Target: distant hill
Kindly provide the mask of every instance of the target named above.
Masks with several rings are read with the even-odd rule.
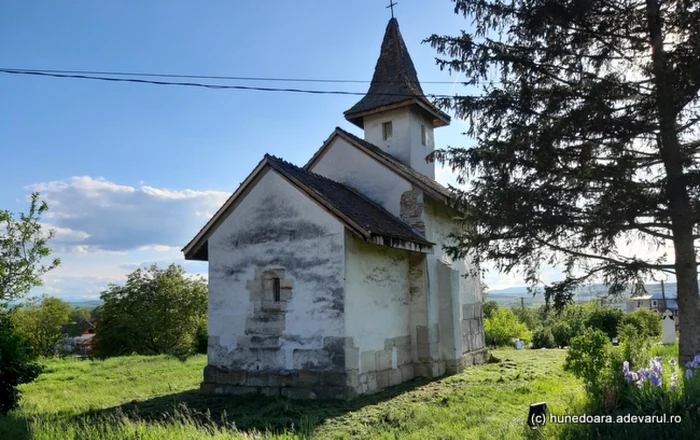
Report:
[[[104,303],[100,300],[83,300],[75,299],[77,300],[63,299],[73,308],[88,308],[92,309],[96,307],[100,306]]]
[[[521,286],[488,291],[488,300],[493,300],[500,304],[514,306],[521,305],[521,301],[525,306],[540,305],[545,303],[543,290],[539,289],[534,297],[528,293],[526,286]],[[591,284],[580,288],[575,295],[573,300],[577,303],[582,303],[589,302],[597,298],[607,297],[608,289],[604,284]],[[644,286],[649,294],[661,293],[661,284],[648,284]],[[664,290],[666,294],[676,295],[676,283],[664,283]],[[624,301],[631,296],[629,291],[615,302]]]

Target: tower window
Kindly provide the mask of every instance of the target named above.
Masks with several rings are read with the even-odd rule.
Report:
[[[428,135],[427,130],[424,124],[421,124],[421,142],[423,146],[427,145],[427,137]]]
[[[387,140],[392,138],[393,136],[393,128],[392,121],[388,121],[390,122],[384,122],[382,125],[383,140]]]
[[[274,302],[280,302],[281,300],[281,291],[280,278],[274,276],[273,281],[273,298]]]

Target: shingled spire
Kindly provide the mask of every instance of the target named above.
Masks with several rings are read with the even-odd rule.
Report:
[[[364,123],[363,118],[367,115],[408,105],[418,105],[432,120],[434,128],[449,124],[450,117],[430,103],[425,97],[418,79],[417,73],[399,29],[398,20],[391,18],[386,29],[380,53],[369,90],[363,98],[344,114],[347,120],[363,129]]]

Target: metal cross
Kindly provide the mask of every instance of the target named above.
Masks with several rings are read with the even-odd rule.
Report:
[[[397,1],[396,3],[391,0],[390,1],[390,5],[385,8],[389,9],[390,7],[391,11],[392,18],[394,18],[394,13],[393,8],[396,4],[397,6]]]

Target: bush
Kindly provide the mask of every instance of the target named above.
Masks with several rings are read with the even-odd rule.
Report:
[[[639,334],[652,338],[658,338],[661,334],[661,316],[657,311],[641,308],[624,315],[620,324],[632,326]]]
[[[603,372],[609,363],[612,346],[607,334],[597,329],[586,329],[581,335],[573,337],[570,342],[570,347],[564,365],[564,369],[571,372],[577,377],[583,380],[586,390],[595,396],[599,396],[603,388],[602,384]]]
[[[559,347],[563,347],[568,346],[571,338],[573,334],[571,327],[565,322],[557,322],[552,325],[551,330],[555,343]]]
[[[0,314],[0,414],[5,415],[10,411],[17,407],[21,393],[18,386],[32,381],[37,378],[44,368],[30,359],[28,347],[24,343],[22,339],[16,332],[7,314]]]
[[[483,314],[483,318],[486,319],[491,318],[493,314],[499,307],[498,303],[495,301],[485,301],[482,308]]]
[[[534,331],[542,325],[542,321],[537,310],[538,309],[530,308],[517,307],[512,309],[514,313],[523,324],[525,324],[530,331]]]
[[[510,309],[498,308],[492,313],[491,317],[484,320],[484,328],[486,341],[490,343],[495,338],[497,345],[507,345],[511,343],[511,340],[521,338],[525,343],[529,343],[531,339],[531,334],[527,328],[515,315]]]
[[[601,307],[597,305],[592,305],[590,312],[585,322],[586,326],[600,330],[607,334],[609,338],[617,337],[617,329],[624,316],[624,312],[620,309],[609,307]]]
[[[208,346],[208,331],[206,323],[199,325],[196,331],[195,336],[195,351],[200,354],[207,354]]]
[[[557,345],[551,330],[543,327],[534,332],[532,339],[533,348],[555,348]]]

